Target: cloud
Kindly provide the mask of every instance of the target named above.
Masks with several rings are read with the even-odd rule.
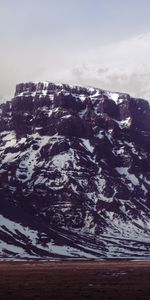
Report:
[[[62,43],[60,48],[57,43],[53,43],[44,36],[31,40],[30,43],[23,42],[19,44],[13,43],[11,48],[9,43],[1,46],[0,94],[7,99],[13,97],[15,87],[16,83],[27,81],[39,81],[44,80],[92,86],[98,87],[104,89],[130,93],[132,96],[145,98],[150,100],[150,61],[149,57],[150,49],[150,33],[146,33],[124,41],[100,45],[95,48],[91,43],[88,48],[81,47],[73,41],[74,37],[70,37],[70,40],[66,43]]]
[[[43,80],[56,81],[96,86],[101,88],[126,91],[135,95],[150,98],[149,87],[149,82],[150,64],[149,60],[150,44],[150,33],[138,35],[134,38],[128,38],[134,35],[150,28],[149,10],[150,4],[148,0],[132,0],[134,1],[127,0],[123,2],[116,0],[107,1],[103,0],[54,0],[44,0],[44,4],[39,0],[27,0],[25,1],[15,0],[0,1],[0,38],[1,42],[0,53],[0,95],[6,99],[13,97],[15,87],[16,83],[27,81],[39,81]]]
[[[82,77],[83,73],[84,74],[81,68],[76,68],[78,67],[72,69],[72,75],[78,78]]]
[[[96,50],[92,50],[86,53],[85,57],[83,58],[82,65],[77,66],[68,76],[68,80],[71,76],[73,82],[86,85],[92,85],[104,89],[129,93],[133,96],[143,98],[150,100],[150,61],[149,57],[150,49],[150,33],[146,33],[124,41],[102,46]],[[86,61],[86,71],[83,67],[83,65]]]
[[[99,74],[103,74],[108,72],[109,70],[109,68],[98,68],[97,73]]]

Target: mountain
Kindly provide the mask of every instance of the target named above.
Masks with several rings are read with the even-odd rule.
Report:
[[[115,93],[95,88],[90,88],[45,82],[34,83],[33,82],[17,84],[15,95],[12,100],[0,105],[0,258],[27,259],[93,258],[150,257],[150,106],[146,100],[133,98],[129,95],[124,93]]]

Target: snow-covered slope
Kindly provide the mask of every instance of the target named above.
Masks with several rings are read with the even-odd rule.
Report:
[[[87,88],[62,84],[54,84],[46,82],[28,83],[17,85],[15,96],[12,100],[0,106],[0,257],[39,258],[71,258],[78,257],[93,258],[116,257],[149,257],[150,219],[150,204],[149,200],[150,176],[150,108],[146,100],[131,98],[128,94],[111,92],[93,88]]]

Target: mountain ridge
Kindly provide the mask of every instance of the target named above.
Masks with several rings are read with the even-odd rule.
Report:
[[[0,105],[0,223],[0,254],[2,258],[74,258],[145,257],[149,257],[150,215],[149,191],[150,183],[150,109],[149,104],[146,100],[133,98],[129,94],[112,92],[94,88],[90,88],[45,82],[34,83],[29,82],[17,85],[14,98],[6,103]]]

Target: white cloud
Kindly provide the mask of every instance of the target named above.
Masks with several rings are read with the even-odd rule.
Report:
[[[13,96],[16,83],[27,81],[36,81],[45,80],[78,84],[94,86],[105,89],[129,93],[134,96],[144,98],[150,100],[150,60],[149,56],[150,50],[150,32],[124,41],[100,45],[95,49],[92,43],[85,47],[79,43],[75,44],[72,36],[67,43],[63,43],[63,36],[62,39],[61,48],[50,40],[45,39],[45,37],[30,41],[30,44],[21,43],[10,49],[9,44],[5,47],[1,46],[1,61],[0,84],[0,94],[7,99]]]
[[[108,89],[116,91],[122,91],[127,92],[134,96],[146,98],[150,100],[150,60],[149,56],[150,50],[150,32],[125,41],[119,42],[114,44],[106,45],[99,47],[95,50],[92,50],[85,54],[82,63],[86,63],[86,70],[82,65],[75,66],[77,67],[72,70],[76,70],[76,72],[68,73],[68,81],[71,77],[74,82],[84,84],[97,86],[101,88]]]

